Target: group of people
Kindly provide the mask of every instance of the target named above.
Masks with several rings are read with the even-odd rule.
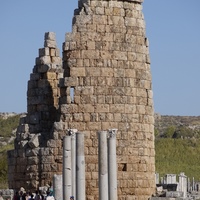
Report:
[[[30,192],[26,192],[24,188],[20,188],[20,190],[15,192],[15,194],[12,200],[55,200],[54,195],[53,197],[53,192],[49,187],[46,192],[42,191],[35,191],[35,193]],[[4,200],[4,197],[3,199],[1,192],[0,194],[0,200]],[[70,196],[69,199],[70,200],[74,200],[74,196]]]
[[[20,191],[17,191],[14,196],[13,199],[14,200],[55,200],[55,198],[53,196],[53,191],[52,191],[48,189],[45,193],[40,191],[35,191],[35,193],[29,192],[31,191],[27,192],[26,192],[24,188],[20,188]]]

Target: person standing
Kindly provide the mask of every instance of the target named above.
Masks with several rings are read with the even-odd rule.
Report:
[[[2,193],[1,191],[0,194],[0,200],[3,200]]]

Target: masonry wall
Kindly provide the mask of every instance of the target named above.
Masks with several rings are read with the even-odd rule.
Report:
[[[40,186],[44,186],[47,184],[51,184],[53,174],[62,171],[62,164],[58,160],[58,147],[62,148],[61,140],[55,140],[53,129],[56,119],[59,105],[60,91],[58,87],[59,79],[63,77],[62,60],[59,55],[59,50],[56,43],[55,33],[49,32],[45,33],[44,42],[44,47],[39,49],[39,55],[35,61],[35,65],[28,81],[27,92],[27,115],[21,118],[17,130],[15,142],[15,149],[8,152],[8,172],[9,188],[19,190],[22,186],[27,190],[35,191]]]
[[[87,199],[94,199],[98,198],[98,190],[97,137],[96,132],[99,130],[106,130],[112,128],[118,128],[117,140],[118,184],[118,193],[119,199],[148,199],[154,192],[155,183],[154,138],[154,121],[153,112],[152,89],[148,43],[145,33],[145,24],[142,12],[142,6],[140,1],[100,1],[92,0],[84,3],[79,1],[79,9],[75,10],[73,21],[73,32],[66,34],[66,38],[63,48],[63,59],[64,77],[61,86],[61,103],[60,107],[61,115],[61,121],[65,130],[69,128],[75,128],[85,133],[85,143],[87,186]],[[73,88],[74,93],[70,95],[70,88]]]
[[[21,186],[33,190],[51,183],[53,174],[62,174],[62,140],[68,129],[77,129],[85,134],[86,176],[86,195],[88,200],[98,199],[98,151],[97,131],[118,128],[117,137],[118,194],[118,200],[147,199],[154,193],[155,185],[155,161],[154,138],[154,125],[152,87],[148,41],[145,35],[145,24],[142,9],[142,0],[126,1],[116,1],[80,0],[78,8],[74,13],[72,32],[67,33],[63,45],[63,66],[55,42],[55,36],[52,32],[45,35],[45,48],[41,49],[28,84],[27,100],[28,104],[27,115],[20,121],[15,142],[15,149],[8,153],[9,161],[9,187],[18,190]]]

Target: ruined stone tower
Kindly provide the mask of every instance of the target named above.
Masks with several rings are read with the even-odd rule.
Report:
[[[154,193],[155,183],[154,121],[153,112],[152,87],[148,46],[148,41],[145,35],[145,25],[142,10],[142,0],[119,1],[115,0],[79,0],[78,8],[74,13],[72,32],[66,34],[65,41],[63,45],[63,64],[62,68],[52,32],[45,35],[45,48],[41,50],[29,82],[28,93],[28,115],[20,121],[14,150],[9,152],[9,186],[15,189],[25,185],[31,189],[51,183],[53,174],[62,172],[62,140],[68,129],[77,129],[85,134],[86,176],[86,195],[88,200],[98,199],[98,145],[96,131],[118,128],[117,137],[118,194],[119,199],[147,199]],[[44,90],[45,94],[40,92]]]
[[[36,189],[40,186],[43,186],[50,182],[52,178],[52,174],[62,170],[62,165],[60,162],[56,161],[58,153],[58,147],[61,147],[61,141],[54,138],[52,129],[56,120],[56,116],[58,111],[59,104],[60,91],[58,87],[59,79],[63,77],[62,60],[59,56],[59,51],[56,44],[54,33],[46,33],[45,36],[44,48],[39,49],[39,57],[36,58],[33,71],[30,75],[30,80],[28,81],[27,102],[27,115],[21,118],[17,130],[15,142],[15,149],[8,152],[8,170],[9,188],[18,189],[21,187],[28,189]]]

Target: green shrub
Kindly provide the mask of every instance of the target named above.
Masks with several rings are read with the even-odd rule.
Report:
[[[20,117],[20,115],[14,115],[16,116],[7,117],[9,118],[5,119],[0,118],[0,137],[10,137],[11,134],[13,130],[14,129],[18,126]]]
[[[172,138],[175,132],[176,128],[175,126],[171,126],[167,127],[167,128],[162,136],[162,137],[167,138]]]
[[[0,146],[0,188],[6,188],[8,187],[7,178],[8,169],[7,158],[7,151],[14,148],[13,142],[12,144],[8,144],[4,146]],[[12,131],[17,128],[17,127],[19,123],[20,115],[15,115],[17,116],[12,116],[5,119],[0,118],[0,137],[3,137],[3,140],[0,141],[7,141],[6,138],[8,138],[12,135]]]

